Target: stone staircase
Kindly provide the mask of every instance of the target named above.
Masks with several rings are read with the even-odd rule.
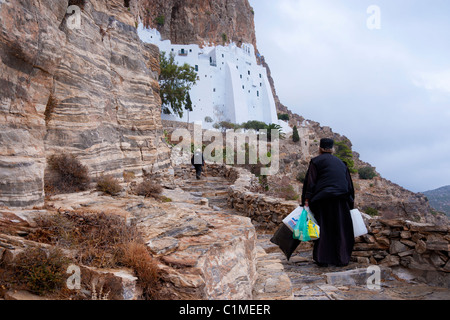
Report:
[[[315,265],[312,259],[312,243],[302,243],[288,262],[279,247],[270,242],[273,233],[257,230],[258,235],[257,244],[257,266],[258,278],[254,288],[254,299],[265,300],[414,300],[436,299],[437,300],[450,299],[450,289],[434,287],[421,283],[417,283],[402,279],[389,268],[381,268],[381,285],[375,289],[370,289],[367,284],[367,279],[370,275],[366,266],[352,262],[346,267],[341,268],[333,267],[321,268]],[[227,213],[241,215],[234,210],[228,207],[227,202],[228,188],[232,183],[224,178],[206,175],[197,181],[193,175],[188,179],[181,179],[177,181],[179,187],[193,196],[207,199],[208,204],[213,210]]]
[[[293,299],[292,284],[279,258],[266,252],[260,244],[259,235],[258,236],[256,252],[257,269],[258,277],[254,287],[253,296],[255,300],[289,300]],[[227,203],[228,193],[228,187],[233,183],[221,177],[203,176],[201,180],[196,180],[193,174],[189,179],[178,180],[177,184],[183,191],[188,192],[193,196],[202,198],[207,200],[209,207],[215,211],[228,214],[239,215],[237,211],[228,207]]]

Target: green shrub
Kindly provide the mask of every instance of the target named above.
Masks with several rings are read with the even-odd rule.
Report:
[[[283,114],[279,113],[278,115],[278,119],[285,121],[289,121],[290,117],[289,118],[289,114]]]
[[[222,40],[224,44],[228,41],[228,38],[226,34],[224,33],[222,33]]]
[[[158,16],[155,20],[155,23],[159,26],[164,26],[165,22],[165,16],[163,15]]]
[[[350,142],[347,140],[346,140],[339,142],[335,143],[335,155],[345,163],[348,167],[351,173],[356,173],[357,171],[354,167],[354,163],[352,150],[350,146],[349,147]]]
[[[373,179],[376,175],[376,174],[375,170],[371,167],[368,166],[366,167],[361,168],[358,170],[359,178],[365,180],[369,180]]]
[[[374,208],[370,207],[366,207],[364,210],[365,213],[371,216],[378,216],[379,214],[378,210]]]
[[[222,121],[218,123],[213,125],[213,127],[217,129],[221,129],[223,131],[221,132],[226,132],[228,130],[233,129],[233,130],[237,128],[237,124],[236,126],[234,123],[227,121]]]
[[[279,139],[283,139],[285,138],[285,134],[283,133],[282,128],[280,125],[271,123],[273,124],[271,124],[267,125],[264,129],[268,130],[267,131],[267,137],[268,141],[272,141],[272,130],[278,130],[279,138]]]
[[[252,129],[256,131],[258,131],[262,129],[266,129],[267,128],[267,124],[263,122],[254,120],[251,120],[240,125],[240,127],[245,129],[248,130]]]

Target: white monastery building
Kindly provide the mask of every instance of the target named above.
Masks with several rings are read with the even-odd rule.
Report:
[[[195,44],[187,45],[179,45],[173,44],[168,40],[161,40],[161,34],[155,29],[145,29],[142,23],[138,26],[138,34],[143,42],[150,43],[158,46],[161,52],[165,52],[167,56],[174,54],[176,63],[180,65],[186,63],[194,67],[197,74],[197,82],[190,92],[193,109],[192,113],[185,111],[183,118],[173,115],[162,114],[162,119],[187,122],[202,122],[203,128],[210,130],[215,122],[226,121],[239,124],[252,120],[257,120],[269,124],[274,123],[284,125],[278,120],[275,102],[265,68],[257,64],[257,59],[253,45],[244,43],[240,49],[233,43],[226,46],[206,46],[202,48]]]

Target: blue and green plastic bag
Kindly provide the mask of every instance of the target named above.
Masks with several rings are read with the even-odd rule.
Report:
[[[293,231],[293,235],[294,239],[297,239],[305,242],[318,239],[320,235],[320,230],[319,226],[315,220],[311,213],[310,213],[304,208],[300,216],[298,221],[295,226]]]

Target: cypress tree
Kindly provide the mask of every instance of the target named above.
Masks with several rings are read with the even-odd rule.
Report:
[[[298,131],[297,126],[294,126],[293,129],[293,141],[296,142],[300,141],[300,139]]]

